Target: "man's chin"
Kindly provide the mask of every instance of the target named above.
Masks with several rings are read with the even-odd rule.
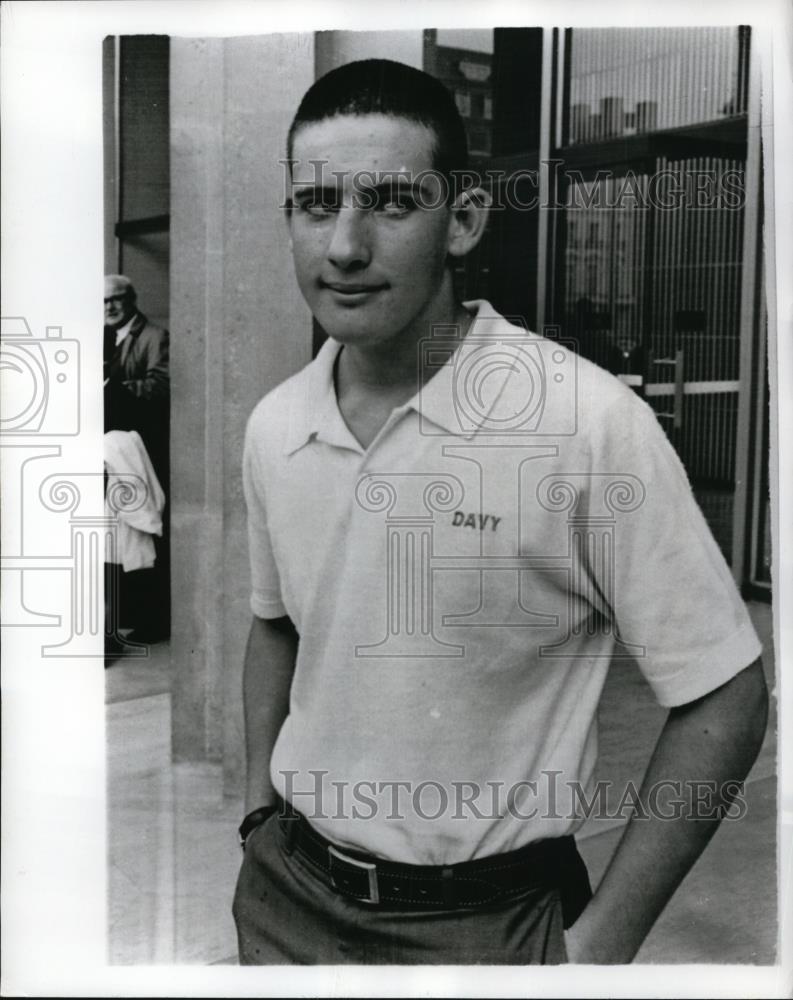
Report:
[[[389,331],[375,321],[373,317],[364,315],[363,310],[335,311],[316,316],[317,321],[324,332],[331,338],[343,344],[362,344],[381,341],[389,337]]]
[[[374,330],[370,327],[363,329],[353,328],[339,324],[332,324],[329,329],[323,326],[323,330],[331,339],[345,346],[356,346],[365,347],[380,344],[391,339],[393,335],[389,330]]]

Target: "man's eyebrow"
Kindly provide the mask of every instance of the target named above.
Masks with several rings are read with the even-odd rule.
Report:
[[[395,172],[393,176],[387,176],[383,179],[372,183],[369,177],[359,181],[360,189],[374,192],[380,195],[387,195],[396,191],[400,193],[419,193],[425,189],[423,179],[414,180],[409,176]]]
[[[292,191],[294,198],[298,199],[308,197],[320,198],[322,200],[334,200],[338,198],[340,191],[340,187],[333,185],[325,185],[308,183],[302,184],[298,182],[293,184]]]

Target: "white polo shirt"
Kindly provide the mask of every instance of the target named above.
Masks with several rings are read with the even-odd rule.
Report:
[[[301,636],[288,713],[271,757],[272,782],[329,840],[393,860],[421,864],[453,863],[512,850],[532,840],[574,832],[582,823],[580,792],[590,790],[597,752],[596,709],[612,654],[633,656],[663,706],[688,703],[724,683],[759,656],[762,649],[723,559],[693,498],[683,468],[649,407],[612,376],[561,346],[506,322],[484,300],[465,304],[476,315],[461,345],[452,329],[436,330],[421,348],[421,360],[434,374],[412,400],[395,410],[367,450],[354,439],[338,409],[332,374],[340,346],[330,339],[311,364],[263,398],[250,417],[245,443],[244,482],[249,518],[253,614],[265,618],[289,615]]]

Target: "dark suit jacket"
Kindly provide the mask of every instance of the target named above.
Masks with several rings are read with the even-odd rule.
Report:
[[[141,436],[163,486],[167,491],[169,418],[169,333],[149,322],[143,314],[138,312],[126,337],[119,345],[115,346],[115,330],[104,328],[104,376],[108,381],[105,387],[105,430],[136,430]]]
[[[169,333],[151,323],[139,311],[134,318],[129,332],[119,346],[115,347],[115,331],[106,331],[105,376],[112,380],[127,383],[124,388],[140,399],[166,399],[169,394]]]

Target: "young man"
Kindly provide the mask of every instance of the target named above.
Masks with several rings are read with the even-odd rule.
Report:
[[[314,362],[262,400],[249,422],[243,466],[250,531],[254,617],[245,660],[244,695],[248,756],[245,853],[234,904],[242,963],[479,963],[630,962],[662,908],[703,849],[756,755],[765,729],[766,699],[759,644],[727,569],[691,496],[682,468],[650,410],[615,379],[561,347],[508,323],[485,302],[460,304],[454,293],[451,265],[477,245],[486,222],[485,195],[453,173],[465,169],[465,137],[452,98],[436,80],[397,63],[371,60],[340,67],[315,83],[299,107],[289,136],[292,188],[287,222],[300,289],[329,339]],[[647,771],[636,812],[594,897],[573,839],[596,760],[595,712],[611,656],[632,654],[669,714]],[[715,790],[707,813],[659,808],[658,790],[707,779]]]

